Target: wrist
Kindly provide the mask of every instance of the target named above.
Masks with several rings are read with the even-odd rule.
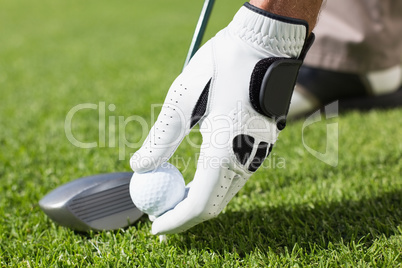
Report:
[[[321,0],[304,0],[300,1],[288,0],[250,0],[250,4],[256,7],[269,12],[279,15],[297,19],[301,19],[306,21],[310,27],[309,35],[314,27],[315,27],[320,9],[323,1]]]

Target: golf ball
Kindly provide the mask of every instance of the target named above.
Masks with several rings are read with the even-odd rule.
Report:
[[[176,167],[169,163],[165,163],[153,171],[142,173],[135,172],[132,177],[130,183],[130,195],[132,200],[138,209],[149,215],[158,216],[173,208],[181,201],[182,201],[185,195],[185,183],[182,175]]]

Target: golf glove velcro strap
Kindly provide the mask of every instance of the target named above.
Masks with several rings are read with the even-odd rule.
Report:
[[[311,34],[304,47],[298,59],[294,59],[273,57],[260,60],[256,65],[253,71],[250,82],[250,100],[255,110],[277,121],[277,126],[280,131],[286,126],[286,118],[289,108],[291,99],[297,79],[300,67],[303,63],[304,58],[308,50],[311,46],[314,40],[314,34]]]
[[[253,72],[250,83],[250,100],[255,110],[275,120],[284,120],[286,116],[297,77],[298,71],[303,61],[299,60],[280,58],[267,58],[258,62]]]

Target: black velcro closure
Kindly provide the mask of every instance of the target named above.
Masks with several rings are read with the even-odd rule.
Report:
[[[296,82],[299,70],[302,64],[302,60],[283,58],[273,58],[267,58],[259,61],[254,68],[250,82],[249,95],[251,104],[256,111],[271,118],[276,119],[281,118],[285,123],[285,118],[288,112],[291,99]]]
[[[255,139],[251,136],[243,134],[242,134],[235,136],[232,142],[232,145],[234,153],[238,161],[243,165],[245,165],[250,157],[254,144]]]
[[[263,113],[267,116],[275,119],[283,117],[283,119],[287,115],[291,99],[297,78],[299,70],[302,64],[302,60],[290,59],[278,59],[271,63],[266,72],[263,79],[259,96],[259,105]]]
[[[263,112],[260,106],[260,100],[259,102],[261,87],[262,89],[262,83],[267,70],[271,64],[281,58],[275,58],[271,57],[273,58],[266,58],[259,61],[255,66],[252,73],[250,81],[249,95],[251,104],[256,111],[262,114],[263,114]]]

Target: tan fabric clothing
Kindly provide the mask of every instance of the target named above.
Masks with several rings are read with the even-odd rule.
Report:
[[[305,64],[310,66],[333,70],[362,73],[388,68],[401,63],[402,57],[402,0],[327,0],[322,9],[317,26],[313,31],[316,35],[316,40],[309,52],[305,60]]]

